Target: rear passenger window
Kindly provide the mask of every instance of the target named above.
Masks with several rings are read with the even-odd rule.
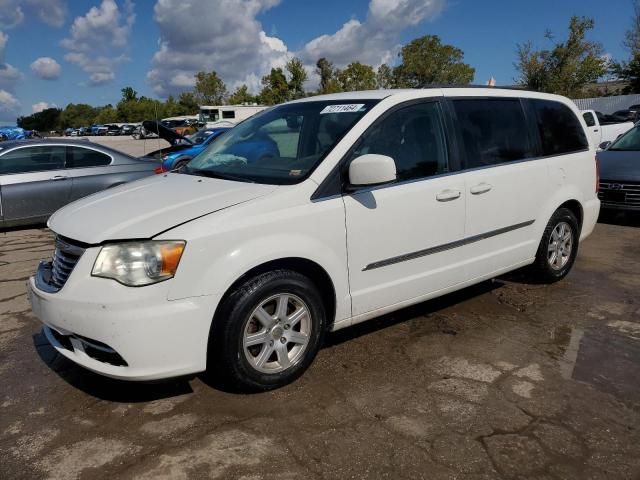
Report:
[[[366,154],[379,154],[389,156],[395,161],[398,181],[403,181],[427,177],[447,171],[448,160],[445,135],[442,120],[441,110],[437,101],[409,106],[398,110],[389,115],[367,132],[354,154],[353,158]]]
[[[94,150],[80,147],[68,146],[67,149],[67,168],[75,168],[92,167],[109,165],[111,162],[111,157],[101,152]]]
[[[583,115],[585,122],[588,127],[592,127],[596,125],[596,123],[593,114],[590,112],[585,112]]]
[[[519,99],[466,99],[462,100],[452,100],[458,122],[466,155],[466,167],[470,168],[494,165],[534,157],[535,155],[530,141],[526,119]]]
[[[536,113],[538,128],[540,134],[544,156],[550,156],[580,151],[588,149],[588,141],[582,126],[578,119],[571,109],[562,103],[546,100],[534,99],[530,101]]]

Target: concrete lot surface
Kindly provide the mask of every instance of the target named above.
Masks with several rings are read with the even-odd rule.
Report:
[[[198,378],[149,385],[116,382],[91,374],[57,355],[42,336],[40,325],[30,312],[24,284],[39,259],[52,253],[52,235],[44,229],[0,233],[0,478],[111,479],[175,479],[198,478],[243,479],[491,479],[496,478],[577,479],[640,479],[640,222],[629,225],[601,224],[583,245],[575,268],[566,280],[551,286],[524,284],[520,275],[511,275],[331,335],[310,370],[295,384],[274,392],[243,396],[222,391]]]
[[[166,148],[170,146],[170,144],[164,140],[157,138],[136,140],[129,136],[95,136],[93,137],[86,137],[89,141],[108,146],[126,153],[135,157],[143,156],[147,153],[158,150],[162,148]],[[78,138],[76,137],[68,137],[71,138]]]

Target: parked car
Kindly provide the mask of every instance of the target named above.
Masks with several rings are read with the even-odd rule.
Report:
[[[4,142],[0,154],[0,227],[8,227],[44,223],[52,213],[62,206],[87,195],[153,174],[156,162],[136,159],[118,151],[84,140],[29,140]]]
[[[301,99],[262,111],[221,136],[182,169],[103,192],[57,211],[47,223],[57,236],[54,260],[41,263],[29,283],[32,311],[43,321],[46,338],[60,354],[95,372],[120,379],[149,380],[213,370],[240,389],[267,390],[293,381],[310,365],[328,330],[335,330],[528,266],[528,273],[541,282],[556,282],[570,273],[580,243],[592,232],[599,212],[595,152],[575,104],[562,96],[495,88],[433,88],[424,90],[351,92]],[[252,145],[261,149],[266,138],[278,146],[277,155],[248,155]]]
[[[141,125],[140,125],[136,127],[135,128],[132,134],[132,137],[137,140],[149,138],[156,138],[159,136],[155,133],[150,131],[145,130],[145,128]]]
[[[123,125],[120,130],[120,135],[132,135],[136,127],[133,125]]]
[[[636,126],[612,143],[604,151],[598,152],[597,156],[600,164],[600,188],[599,197],[602,203],[602,208],[612,210],[640,211],[640,126]]]
[[[591,110],[583,110],[582,114],[590,135],[594,144],[600,148],[603,143],[613,141],[621,135],[631,129],[634,125],[634,123],[629,121],[619,122],[613,121],[609,123],[602,123],[601,119],[602,117],[597,115],[598,112]]]
[[[154,151],[145,156],[162,160],[161,168],[157,169],[157,173],[161,173],[180,168],[187,164],[190,160],[198,154],[216,138],[231,128],[225,128],[203,129],[196,133],[188,137],[184,137],[178,134],[174,131],[166,128],[160,125],[158,129],[154,122],[147,127],[151,129],[156,128],[159,130],[160,137],[168,141],[171,145],[171,147]]]
[[[622,122],[629,122],[636,123],[640,118],[640,113],[637,111],[626,109],[625,110],[621,110],[614,112],[611,116],[615,121]]]
[[[117,125],[113,124],[108,124],[110,125],[105,125],[106,129],[105,135],[110,136],[115,136],[120,135],[121,127]]]

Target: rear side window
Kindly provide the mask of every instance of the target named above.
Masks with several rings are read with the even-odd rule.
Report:
[[[583,115],[583,117],[587,126],[590,127],[594,127],[596,124],[593,114],[590,112],[585,112]]]
[[[36,147],[20,148],[9,152],[4,155],[0,156],[0,174],[9,174],[35,172],[57,170],[63,169],[65,164],[65,146],[44,146]]]
[[[466,167],[471,168],[488,166],[530,158],[535,156],[529,137],[527,124],[519,98],[513,99],[469,99],[453,100],[454,107],[466,155]]]
[[[222,114],[222,118],[225,119],[234,119],[235,117],[235,111],[223,111]]]
[[[68,146],[67,149],[67,168],[81,168],[101,166],[109,165],[111,162],[111,157],[101,152],[94,150],[80,147]]]
[[[557,155],[580,151],[588,149],[588,141],[583,128],[577,117],[570,108],[561,103],[547,100],[534,99],[530,101],[535,111],[544,156],[548,156]]]

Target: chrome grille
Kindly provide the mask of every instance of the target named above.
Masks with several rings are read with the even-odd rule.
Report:
[[[84,248],[80,247],[58,237],[56,237],[55,248],[51,265],[51,276],[49,280],[49,284],[58,290],[63,287],[76,264],[84,251]]]
[[[640,182],[617,182],[604,180],[600,182],[600,191],[598,195],[599,198],[603,203],[611,205],[630,206],[636,206],[640,207]]]

